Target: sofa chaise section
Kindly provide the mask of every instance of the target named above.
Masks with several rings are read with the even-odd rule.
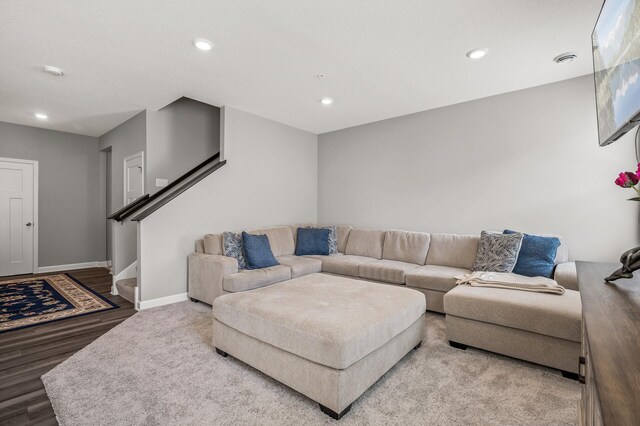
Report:
[[[448,292],[444,297],[447,337],[453,346],[461,347],[470,346],[518,358],[559,369],[564,372],[577,373],[581,346],[581,299],[578,291],[568,290],[562,295],[461,285]]]

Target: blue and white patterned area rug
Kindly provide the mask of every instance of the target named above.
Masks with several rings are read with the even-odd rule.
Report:
[[[102,311],[119,307],[67,274],[55,274],[45,276],[13,279],[0,282],[0,333]]]

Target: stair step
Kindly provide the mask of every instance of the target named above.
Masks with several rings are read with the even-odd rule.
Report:
[[[134,298],[135,300],[135,290],[137,286],[137,278],[127,278],[129,279],[124,279],[117,281],[115,285],[119,295],[130,302],[135,303]]]

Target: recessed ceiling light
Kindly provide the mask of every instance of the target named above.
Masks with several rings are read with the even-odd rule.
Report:
[[[47,115],[43,113],[35,113],[34,116],[39,119],[41,120],[45,120],[48,119],[48,115]]]
[[[210,41],[206,39],[202,38],[195,38],[193,41],[194,46],[200,50],[207,51],[211,50],[213,47],[213,43]]]
[[[324,105],[329,105],[333,103],[333,99],[331,98],[323,98],[319,101]]]
[[[63,70],[57,67],[48,65],[43,67],[43,71],[53,76],[63,76],[64,74]]]
[[[474,49],[468,52],[467,52],[466,56],[471,59],[479,59],[484,57],[489,51],[489,49],[485,48],[477,48],[479,49]]]
[[[553,61],[559,64],[564,63],[568,63],[573,62],[576,58],[577,60],[577,54],[576,54],[572,52],[567,52],[556,56],[553,60]]]

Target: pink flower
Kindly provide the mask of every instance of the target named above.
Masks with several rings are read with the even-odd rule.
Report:
[[[629,172],[620,172],[619,177],[615,180],[615,184],[623,188],[630,188],[634,186],[640,182],[640,177],[639,179],[637,172],[636,174]],[[640,167],[638,171],[640,172]]]
[[[639,162],[637,168],[636,175],[639,179],[640,177],[640,162]]]

